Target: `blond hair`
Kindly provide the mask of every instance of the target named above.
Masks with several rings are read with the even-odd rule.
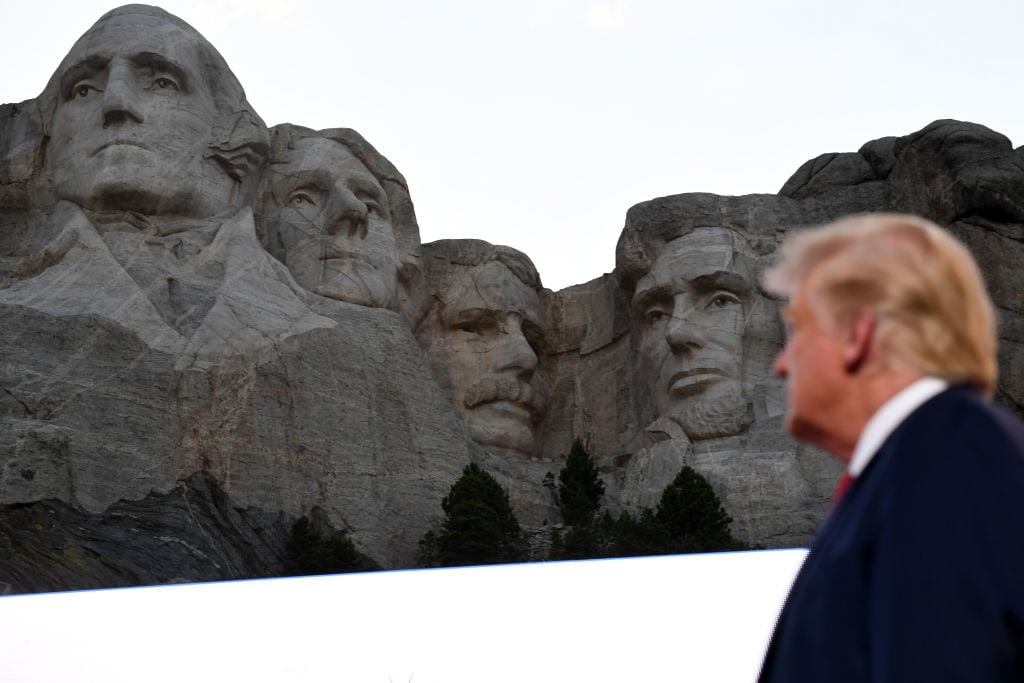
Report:
[[[916,370],[954,382],[965,382],[975,386],[991,398],[997,381],[995,312],[976,263],[966,247],[939,226],[913,215],[879,213],[851,216],[817,229],[793,233],[782,246],[780,260],[764,274],[764,286],[771,292],[787,296],[811,280],[807,294],[812,304],[835,324],[844,326],[857,311],[869,308],[877,317],[876,338],[884,360],[904,362]]]

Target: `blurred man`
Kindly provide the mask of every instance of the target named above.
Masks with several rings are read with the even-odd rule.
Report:
[[[789,400],[788,429],[796,436],[826,449],[847,466],[832,513],[821,529],[781,613],[761,672],[760,681],[1022,681],[1024,673],[1024,426],[1007,412],[986,402],[996,383],[996,334],[994,313],[978,269],[967,250],[939,227],[913,216],[881,214],[848,218],[821,229],[796,234],[784,245],[780,263],[765,275],[766,287],[790,298],[783,315],[791,334],[774,368],[787,382]]]
[[[534,451],[534,423],[539,419],[539,406],[533,383],[542,336],[539,275],[528,257],[517,250],[477,240],[444,240],[424,246],[424,261],[433,299],[431,309],[417,331],[417,336],[430,357],[435,377],[452,398],[457,414],[461,417],[474,441],[493,452],[530,456]]]

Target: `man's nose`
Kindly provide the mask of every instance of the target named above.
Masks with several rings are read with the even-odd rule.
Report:
[[[144,119],[131,70],[127,65],[114,63],[110,69],[104,93],[102,113],[104,127],[118,125],[128,122],[142,123]]]
[[[785,379],[788,373],[788,365],[786,357],[786,348],[784,347],[778,354],[775,359],[772,368],[775,375],[780,378]]]
[[[675,350],[683,350],[701,348],[707,344],[707,331],[694,314],[692,306],[684,302],[677,302],[673,308],[671,316],[665,328],[665,338],[671,348]]]
[[[328,206],[329,216],[328,233],[334,236],[341,235],[351,238],[365,239],[368,231],[368,223],[367,219],[368,211],[366,205],[346,187],[337,187],[333,192]]]
[[[525,380],[530,378],[537,366],[538,358],[536,353],[523,333],[517,321],[509,321],[506,328],[502,331],[499,348],[496,350],[495,371],[514,371],[517,376]]]

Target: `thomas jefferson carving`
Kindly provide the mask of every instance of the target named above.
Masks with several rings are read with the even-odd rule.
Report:
[[[349,129],[331,129],[318,132],[287,124],[273,128],[271,157],[261,192],[258,231],[267,250],[286,265],[298,284],[321,296],[373,307],[407,309],[411,286],[420,272],[418,231],[404,179],[393,166],[356,132]]]
[[[494,246],[480,240],[444,240],[424,246],[426,272],[433,297],[432,307],[416,334],[429,355],[436,379],[449,394],[474,440],[493,451],[530,455],[534,450],[534,424],[539,416],[539,403],[533,383],[542,336],[540,298],[540,279],[531,261],[522,253],[504,246]]]

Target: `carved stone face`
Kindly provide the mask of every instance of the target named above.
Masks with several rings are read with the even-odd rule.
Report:
[[[392,307],[396,299],[399,258],[386,191],[372,173],[342,144],[319,136],[298,140],[285,163],[273,165],[271,182],[272,204],[266,216],[278,241],[276,247],[283,251],[285,263],[300,286],[323,296],[373,307]]]
[[[748,259],[738,252],[736,246],[739,236],[723,228],[698,228],[688,234],[669,242],[658,257],[651,271],[637,282],[632,308],[639,330],[639,362],[641,378],[651,392],[657,417],[667,417],[679,423],[692,440],[730,435],[741,431],[747,422],[748,406],[743,394],[741,374],[744,328],[753,288],[752,273]]]
[[[212,160],[204,160],[218,116],[215,103],[202,74],[199,52],[200,37],[162,18],[139,14],[118,14],[100,21],[75,44],[59,71],[59,95],[47,152],[57,195],[90,209],[134,211],[148,215],[211,216],[231,208],[236,183]]]
[[[530,455],[534,448],[534,425],[538,409],[531,382],[538,359],[536,350],[541,340],[540,304],[537,292],[522,282],[502,263],[495,261],[463,270],[447,290],[443,292],[428,351],[436,372],[445,374],[456,409],[475,441],[482,445]]]

